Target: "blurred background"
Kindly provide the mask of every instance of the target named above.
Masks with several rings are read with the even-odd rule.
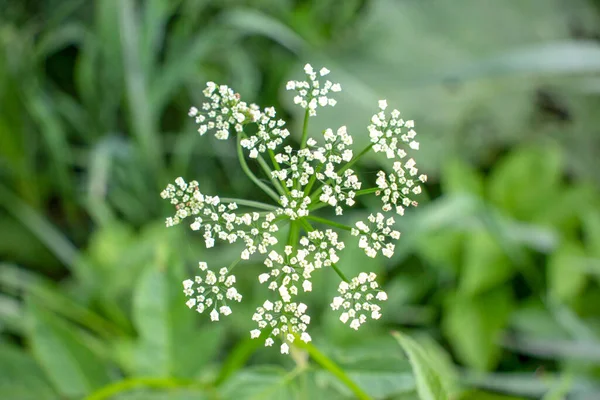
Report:
[[[205,251],[202,238],[183,227],[165,229],[164,218],[173,212],[159,197],[160,190],[177,176],[198,180],[206,194],[263,200],[237,164],[233,144],[199,136],[186,110],[202,101],[201,91],[208,79],[232,86],[249,102],[276,107],[294,128],[303,118],[283,89],[288,78],[301,78],[304,63],[328,67],[344,89],[335,108],[325,110],[311,122],[312,132],[347,124],[360,149],[368,139],[366,126],[381,98],[415,122],[422,142],[417,161],[430,178],[419,206],[397,222],[403,234],[392,260],[370,259],[354,246],[347,246],[339,267],[351,276],[363,270],[378,272],[389,297],[381,320],[353,332],[327,308],[337,287],[336,277],[321,273],[307,302],[313,311],[311,329],[315,347],[374,399],[417,399],[415,378],[402,349],[389,331],[410,333],[435,361],[435,372],[446,387],[461,387],[451,399],[600,399],[600,0],[144,0],[0,0],[0,399],[352,399],[354,395],[332,372],[299,353],[287,358],[249,338],[252,311],[266,294],[257,281],[261,260],[236,268],[244,301],[219,325],[185,308],[181,285],[200,259],[216,265],[232,262],[226,248]],[[366,200],[347,217],[352,220],[379,206]],[[372,158],[364,167],[375,169],[378,161]]]

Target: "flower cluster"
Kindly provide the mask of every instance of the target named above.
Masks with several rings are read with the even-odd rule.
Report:
[[[273,346],[275,337],[281,337],[282,343],[280,349],[282,354],[289,354],[289,344],[293,343],[298,335],[301,341],[307,342],[311,341],[311,337],[306,331],[307,327],[310,322],[310,316],[306,315],[307,306],[303,303],[277,301],[273,302],[266,300],[260,308],[259,306],[251,319],[257,322],[258,328],[251,331],[251,338],[257,338],[261,335],[261,331],[267,329],[271,330],[265,342],[265,346]]]
[[[197,312],[202,313],[206,310],[211,309],[210,314],[211,321],[219,321],[219,315],[227,316],[232,313],[231,309],[227,304],[227,300],[241,302],[242,296],[234,286],[236,279],[234,275],[229,275],[227,268],[221,268],[218,275],[209,269],[206,262],[199,262],[199,269],[205,273],[204,277],[200,276],[195,276],[194,280],[188,279],[183,281],[184,293],[189,299],[185,304],[190,308],[196,307]],[[194,292],[194,282],[197,286]]]
[[[208,269],[207,263],[199,263],[204,275],[183,281],[184,292],[189,298],[186,304],[201,313],[208,309],[213,322],[232,312],[227,302],[242,300],[234,286],[236,278],[230,274],[233,268],[252,257],[261,258],[266,269],[258,273],[258,281],[269,289],[269,297],[256,310],[252,319],[259,325],[249,333],[252,338],[264,337],[266,346],[273,346],[276,340],[281,340],[280,351],[287,354],[295,340],[310,341],[311,337],[307,330],[310,320],[306,305],[297,299],[301,292],[312,292],[312,279],[317,272],[328,271],[340,276],[339,296],[334,297],[330,307],[343,310],[339,320],[356,330],[369,319],[380,319],[381,313],[379,302],[387,300],[387,294],[380,289],[374,273],[362,273],[348,282],[337,264],[346,245],[338,233],[340,229],[359,239],[357,244],[368,257],[392,257],[400,232],[395,229],[394,215],[403,215],[406,207],[418,205],[414,197],[420,194],[427,177],[419,173],[411,153],[419,149],[413,121],[404,121],[397,110],[386,114],[387,102],[382,100],[367,129],[370,139],[369,145],[356,153],[353,148],[354,140],[346,126],[324,130],[320,135],[308,136],[308,122],[320,107],[334,106],[337,102],[331,95],[341,91],[341,85],[322,78],[331,72],[325,67],[317,71],[307,63],[304,69],[307,79],[289,81],[285,89],[296,92],[294,103],[306,110],[299,148],[285,142],[291,136],[284,121],[276,118],[276,110],[272,107],[262,108],[241,101],[240,96],[227,86],[208,83],[204,93],[208,100],[199,108],[191,107],[189,114],[198,123],[201,136],[213,130],[216,139],[223,140],[235,134],[237,140],[237,151],[243,171],[274,203],[268,204],[253,200],[224,198],[203,194],[197,181],[186,182],[179,177],[160,194],[175,206],[175,214],[166,220],[166,226],[177,225],[189,217],[191,230],[201,232],[207,248],[215,247],[217,240],[226,244],[243,243],[241,251],[229,267],[219,269],[218,274]],[[358,198],[371,194],[378,196],[382,202],[381,212],[372,213],[365,221],[357,220],[350,226],[327,219],[327,213],[340,215],[358,203]],[[384,169],[368,173],[376,177],[375,186],[365,188],[357,164],[361,157],[370,151],[383,154]],[[280,245],[280,228],[289,225],[287,243]],[[256,164],[253,169],[246,162],[245,157]],[[257,177],[253,170],[264,172],[264,177]],[[320,209],[325,209],[323,216],[314,215]]]
[[[374,258],[380,250],[385,257],[391,258],[394,253],[395,245],[388,239],[397,240],[400,238],[400,232],[391,228],[395,222],[393,217],[387,218],[381,213],[375,215],[371,214],[368,218],[369,226],[362,221],[356,222],[356,227],[351,230],[352,236],[359,236],[359,242],[358,246],[364,250],[367,256]]]
[[[293,90],[299,92],[294,98],[294,103],[299,105],[303,108],[308,110],[310,116],[316,116],[316,111],[317,107],[334,106],[337,102],[335,99],[327,97],[329,92],[341,92],[341,87],[339,83],[333,83],[328,80],[323,83],[319,80],[316,73],[310,64],[306,64],[304,70],[310,81],[289,81],[286,86],[286,90]],[[319,72],[320,78],[327,75],[331,72],[326,68],[322,68]]]
[[[381,302],[387,300],[387,295],[384,291],[380,290],[377,282],[375,273],[368,274],[363,272],[349,282],[341,282],[337,290],[341,296],[336,296],[331,304],[332,310],[337,310],[341,308],[344,310],[340,316],[340,320],[344,323],[350,321],[349,327],[356,330],[367,321],[369,314],[372,319],[378,319],[382,316],[380,312],[381,307],[373,301]]]
[[[190,228],[194,231],[204,230],[205,245],[208,249],[215,246],[215,238],[230,243],[234,243],[239,239],[243,240],[246,245],[241,255],[241,259],[246,259],[257,251],[262,254],[266,253],[268,248],[276,244],[278,239],[272,234],[278,231],[278,226],[273,222],[277,216],[273,213],[259,214],[258,212],[239,214],[234,213],[238,208],[237,203],[233,202],[224,205],[218,196],[206,196],[199,191],[198,182],[193,181],[188,184],[180,177],[175,180],[176,186],[170,183],[160,195],[165,199],[169,199],[175,206],[177,210],[175,216],[167,218],[166,223],[167,227],[179,224],[182,220],[190,216],[194,217],[194,221],[190,224]]]
[[[286,128],[283,128],[285,124],[285,120],[275,120],[276,112],[273,107],[264,108],[264,112],[255,120],[258,131],[253,135],[243,138],[240,143],[243,148],[249,150],[249,157],[254,159],[258,157],[259,153],[263,153],[269,150],[274,151],[278,146],[282,144],[284,139],[288,137],[290,133]]]
[[[211,101],[203,103],[201,108],[202,112],[194,107],[190,108],[188,115],[195,118],[196,123],[200,125],[198,132],[203,135],[210,130],[215,130],[215,137],[220,140],[224,140],[228,139],[232,125],[236,132],[242,132],[244,123],[248,121],[254,121],[258,120],[260,113],[256,105],[252,105],[248,106],[245,102],[240,101],[239,96],[232,89],[225,85],[218,86],[213,82],[208,82],[206,88],[202,93]]]
[[[419,150],[419,143],[415,140],[414,121],[410,120],[404,121],[400,116],[400,112],[394,108],[389,117],[386,115],[387,101],[383,100],[379,102],[380,111],[372,116],[371,123],[368,128],[373,150],[385,153],[388,159],[398,160],[393,163],[393,172],[389,173],[378,171],[376,184],[380,190],[378,194],[382,195],[383,211],[390,211],[394,206],[398,215],[403,215],[406,206],[417,206],[417,202],[413,200],[408,196],[416,195],[421,193],[420,183],[426,182],[427,176],[423,174],[416,178],[418,172],[415,161],[411,158],[405,162],[399,161],[407,157],[404,144],[413,150]]]

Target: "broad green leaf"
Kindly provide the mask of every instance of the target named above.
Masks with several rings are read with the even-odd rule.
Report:
[[[585,255],[584,251],[578,243],[570,242],[566,242],[549,257],[547,268],[548,289],[549,295],[560,301],[571,301],[582,292],[587,282],[587,277],[584,265],[581,260],[583,260]]]
[[[490,178],[488,190],[489,200],[496,206],[520,220],[527,221],[537,221],[544,213],[544,209],[552,203],[559,192],[563,165],[563,158],[560,150],[556,147],[544,146],[535,147],[530,146],[520,148],[506,156],[494,169]]]
[[[58,397],[52,389],[43,372],[32,357],[16,347],[6,344],[0,343],[0,398],[7,399],[32,400],[43,400],[58,399]]]
[[[109,382],[109,369],[106,361],[93,351],[88,345],[83,333],[71,324],[55,316],[30,297],[27,302],[28,316],[28,337],[33,354],[57,391],[66,396],[78,398]]]
[[[490,289],[503,283],[511,277],[514,272],[514,268],[495,238],[487,230],[475,229],[468,234],[464,243],[464,256],[459,285],[459,291],[466,295],[475,295]]]
[[[442,322],[443,333],[450,343],[454,352],[459,360],[466,365],[477,370],[490,370],[496,366],[502,353],[497,343],[500,334],[507,324],[509,315],[513,305],[512,295],[510,289],[506,287],[499,287],[491,291],[474,296],[466,296],[459,294],[447,300],[445,312]]]
[[[157,244],[154,263],[141,276],[135,289],[133,303],[133,320],[139,334],[136,351],[137,373],[141,375],[188,378],[197,375],[201,367],[211,360],[218,351],[223,339],[222,325],[211,323],[207,315],[200,315],[186,306],[181,282],[188,277],[183,275],[180,258],[172,255],[169,242]],[[204,321],[201,329],[196,323],[200,321]]]
[[[441,400],[450,399],[450,394],[444,386],[443,379],[439,370],[437,370],[433,358],[413,339],[406,335],[397,332],[392,334],[406,353],[411,364],[415,378],[418,393],[421,400]]]

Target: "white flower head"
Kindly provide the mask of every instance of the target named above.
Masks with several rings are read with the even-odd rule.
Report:
[[[306,314],[307,307],[304,303],[289,302],[285,302],[278,300],[272,303],[268,301],[263,304],[263,306],[257,308],[252,318],[258,325],[258,329],[251,331],[251,338],[258,338],[261,332],[267,330],[269,333],[265,341],[265,346],[272,346],[277,337],[281,339],[282,343],[280,350],[283,355],[289,353],[289,345],[293,343],[298,336],[303,341],[307,342],[311,340],[310,336],[306,331],[311,318]]]
[[[197,107],[191,107],[187,114],[197,122],[200,135],[210,133],[222,141],[234,135],[243,172],[273,201],[269,204],[252,199],[235,199],[202,193],[198,182],[178,178],[161,192],[161,196],[175,207],[174,214],[166,219],[166,226],[178,225],[185,219],[207,248],[215,247],[227,254],[225,246],[237,243],[233,262],[229,267],[212,270],[205,261],[198,264],[199,274],[182,282],[186,305],[216,322],[232,314],[232,305],[243,298],[235,287],[236,277],[230,272],[239,262],[261,259],[265,267],[256,274],[259,283],[268,287],[270,295],[252,315],[257,327],[249,332],[252,339],[261,338],[267,347],[278,347],[281,354],[289,354],[295,339],[307,342],[313,340],[307,329],[310,322],[307,305],[299,301],[300,297],[314,291],[312,276],[325,268],[333,270],[343,279],[331,303],[332,310],[340,310],[339,321],[356,330],[369,319],[379,319],[381,315],[380,303],[387,300],[387,294],[379,288],[375,273],[362,273],[346,282],[343,273],[343,249],[347,246],[338,236],[341,229],[358,238],[355,244],[370,257],[392,257],[400,232],[396,230],[394,216],[403,215],[406,207],[415,206],[427,176],[419,172],[412,154],[420,148],[413,121],[401,119],[399,110],[388,111],[388,101],[379,100],[377,113],[372,116],[368,128],[370,143],[366,148],[356,149],[352,132],[345,125],[311,133],[307,122],[321,108],[334,106],[337,102],[332,93],[341,92],[341,84],[327,80],[331,72],[326,67],[318,68],[305,64],[306,79],[287,81],[286,90],[292,91],[293,102],[306,110],[299,148],[293,141],[286,142],[291,135],[274,107],[262,108],[255,104],[246,104],[230,86],[208,82],[203,92],[208,100]],[[327,214],[339,216],[358,204],[365,195],[379,196],[382,204],[381,209],[349,226],[343,221],[332,221]],[[380,155],[381,171],[362,171],[358,160],[370,150]],[[277,246],[282,228],[288,230],[286,246]],[[375,178],[375,185],[367,185]]]
[[[233,285],[236,281],[235,276],[229,274],[227,268],[220,268],[218,274],[208,268],[206,262],[199,262],[199,269],[203,273],[191,279],[187,279],[183,281],[184,293],[189,299],[186,303],[190,309],[194,307],[200,314],[210,309],[209,313],[211,321],[219,321],[220,315],[226,316],[230,315],[232,311],[227,302],[241,302],[242,296]]]
[[[387,296],[385,292],[379,289],[375,273],[368,274],[363,272],[356,277],[352,278],[350,282],[342,282],[338,288],[339,296],[334,297],[330,307],[334,310],[343,310],[339,318],[341,322],[345,324],[350,321],[349,327],[356,330],[369,319],[379,319],[381,316],[381,307],[377,303],[387,300]]]
[[[307,76],[307,80],[303,81],[289,81],[286,85],[286,90],[296,91],[298,93],[294,98],[294,103],[299,105],[303,108],[308,110],[309,116],[315,116],[317,113],[317,107],[335,106],[337,102],[334,98],[327,96],[331,92],[337,92],[341,91],[341,87],[339,83],[334,83],[328,80],[323,81],[319,79],[329,74],[330,70],[324,67],[320,68],[318,75],[310,64],[306,64],[304,70]]]

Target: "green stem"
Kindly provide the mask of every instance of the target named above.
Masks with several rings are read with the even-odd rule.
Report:
[[[355,156],[346,164],[342,167],[339,173],[340,174],[349,168],[353,165],[363,156],[371,150],[374,144],[375,143],[371,143],[362,150],[359,154]]]
[[[278,209],[278,207],[264,203],[256,201],[242,199],[234,198],[220,198],[220,203],[235,203],[239,205],[251,207],[270,211],[274,211]]]
[[[355,191],[355,196],[359,196],[373,193],[377,192],[381,190],[380,188],[370,188],[368,189],[360,190],[356,192]]]
[[[303,127],[301,141],[300,150],[302,150],[307,147],[306,146],[308,138],[308,122],[310,117],[309,113],[309,109],[307,108],[305,112],[303,124]],[[302,165],[304,160],[303,157],[299,159],[299,165]],[[295,188],[298,189],[300,188],[299,182],[295,182]]]
[[[371,400],[371,397],[360,388],[335,362],[322,353],[311,343],[305,343],[299,338],[293,342],[298,347],[307,351],[314,361],[337,378],[347,387],[352,391],[357,399],[364,400]]]
[[[290,231],[289,231],[287,244],[295,248],[299,238],[299,234],[300,230],[299,221],[295,220],[290,222]]]
[[[270,188],[258,179],[252,172],[249,168],[247,164],[242,150],[241,141],[242,135],[238,133],[237,138],[237,148],[238,158],[241,166],[245,174],[260,188],[275,201],[278,202],[280,201],[279,196]]]
[[[279,193],[282,195],[286,192],[285,188],[281,185],[280,181],[272,176],[272,171],[265,160],[260,154],[257,159],[258,162],[262,169]]]
[[[317,166],[317,167],[314,174],[313,175],[310,179],[309,182],[305,188],[304,193],[305,196],[309,195],[311,190],[317,179],[317,174],[321,171],[323,164],[321,164]]]
[[[239,258],[237,260],[233,262],[227,267],[227,271],[230,272],[234,269],[237,264],[243,259]]]
[[[170,378],[159,378],[141,377],[122,380],[103,387],[86,397],[86,400],[103,400],[112,398],[117,395],[137,388],[172,389],[182,388],[195,389],[204,391],[208,390],[207,386],[200,384],[196,381],[192,380],[182,380]]]
[[[281,168],[278,162],[276,161],[274,152],[270,149],[268,149],[268,151],[271,161],[273,164],[276,170],[280,172]],[[283,194],[284,192],[289,198],[290,194],[289,190],[283,181],[279,180],[278,181],[278,182],[283,190]]]
[[[310,220],[334,227],[336,227],[347,231],[351,231],[352,227],[342,224],[323,218],[310,215],[305,217],[306,218]]]
[[[268,152],[271,160],[276,170],[279,171],[281,170],[281,168],[278,162],[276,161],[274,151],[270,149],[268,149]]]
[[[306,221],[306,217],[298,220],[299,224],[301,224],[305,230],[307,232],[311,232],[315,229]]]
[[[346,282],[350,282],[350,279],[345,276],[345,275],[334,262],[331,265],[340,278]]]
[[[300,149],[305,149],[308,138],[308,122],[310,117],[309,113],[309,109],[307,108],[305,112],[303,124],[303,128],[301,141],[301,145]]]
[[[323,208],[330,205],[330,204],[319,201],[318,202],[312,203],[310,207],[309,205],[309,211],[312,211]]]

